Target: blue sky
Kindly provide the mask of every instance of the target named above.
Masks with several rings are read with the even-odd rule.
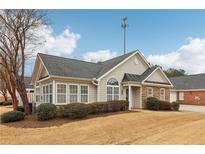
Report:
[[[143,52],[145,56],[153,63],[161,64],[165,68],[171,67],[173,66],[166,63],[175,52],[180,52],[178,56],[173,63],[179,62],[179,64],[172,65],[175,67],[179,67],[185,69],[190,73],[202,73],[205,66],[195,71],[195,67],[191,69],[185,66],[188,63],[193,63],[199,60],[195,57],[191,62],[188,57],[184,56],[186,52],[194,55],[200,54],[204,54],[204,50],[205,22],[205,10],[48,10],[48,18],[51,24],[52,32],[53,37],[57,37],[62,34],[65,29],[69,29],[70,33],[78,34],[80,37],[75,40],[76,45],[70,50],[68,54],[64,52],[63,54],[59,53],[58,55],[86,60],[86,58],[81,58],[88,52],[94,53],[103,50],[108,50],[114,56],[119,55],[123,53],[123,32],[120,25],[122,16],[127,16],[129,25],[127,32],[127,50],[132,51],[138,49]],[[198,46],[203,46],[192,54],[193,47]],[[30,65],[27,74],[31,74],[32,65]],[[52,54],[59,51],[49,53],[49,49],[46,49],[48,54]],[[187,48],[182,48],[185,44]],[[205,56],[201,59],[204,60]],[[172,56],[178,55],[176,54]]]

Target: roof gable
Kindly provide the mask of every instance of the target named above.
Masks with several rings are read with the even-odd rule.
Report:
[[[148,81],[153,82],[161,82],[168,83],[169,82],[161,72],[158,68],[157,70],[150,75],[145,81],[147,81],[150,82]]]
[[[115,58],[104,62],[103,63],[108,66],[107,68],[106,66],[106,71],[104,71],[104,70],[99,73],[98,79],[101,79],[107,75],[111,72],[112,72],[116,69],[122,66],[130,60],[134,58],[134,59],[133,62],[134,62],[135,59],[139,60],[140,65],[142,65],[146,67],[146,69],[150,67],[149,63],[146,60],[142,54],[138,51],[135,51]],[[122,68],[124,71],[125,72],[127,71],[126,68]],[[135,57],[133,56],[137,56],[138,57],[133,58]],[[112,65],[112,66],[109,64],[110,62]],[[136,68],[140,68],[138,67],[140,66],[136,67]],[[110,65],[112,67],[109,67]],[[130,62],[129,65],[131,64]],[[131,65],[130,67],[132,67]],[[144,70],[143,71],[144,73]]]
[[[145,83],[157,83],[155,84],[159,83],[168,84],[172,86],[173,86],[171,82],[167,76],[166,75],[161,68],[162,67],[157,66],[156,65],[154,69],[153,67],[154,70],[148,75],[147,76],[142,82]]]
[[[145,79],[156,69],[157,69],[157,66],[153,66],[149,68],[144,72],[144,73],[140,75],[134,74],[125,73],[124,77],[122,81],[124,82],[129,81],[141,82]]]
[[[66,58],[50,55],[39,53],[38,56],[39,56],[49,75],[54,76],[70,77],[77,78],[90,79],[95,78],[99,78],[106,73],[112,69],[117,66],[128,58],[138,52],[136,51],[134,51],[121,56],[116,57],[106,61],[97,63],[88,62],[74,59]]]

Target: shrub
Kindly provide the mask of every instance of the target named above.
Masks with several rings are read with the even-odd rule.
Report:
[[[89,113],[93,114],[104,113],[108,112],[108,102],[97,102],[89,104]]]
[[[0,102],[0,106],[4,105],[3,104],[3,102]]]
[[[88,105],[87,104],[79,103],[72,103],[64,106],[63,117],[68,117],[72,119],[81,118],[83,118],[87,116],[90,110]]]
[[[171,103],[166,101],[159,101],[159,110],[171,110]]]
[[[3,101],[5,102],[1,102],[3,106],[7,106],[12,105],[12,102],[10,101]]]
[[[154,97],[148,97],[146,101],[146,105],[148,109],[153,110],[159,110],[160,108],[160,104],[158,99]]]
[[[41,104],[38,106],[36,111],[38,120],[44,121],[47,120],[55,118],[56,116],[57,111],[56,110],[56,106],[53,104],[48,103],[45,103]]]
[[[172,108],[172,110],[177,111],[179,111],[180,105],[178,102],[172,102],[171,106]]]
[[[128,101],[122,100],[115,100],[117,101],[102,102],[98,102],[89,104],[90,108],[90,113],[93,114],[104,113],[109,112],[124,111],[128,109]]]
[[[24,107],[22,106],[18,106],[17,109],[17,111],[24,112]]]
[[[7,112],[3,114],[2,114],[1,118],[1,122],[4,123],[12,122],[19,121],[23,120],[25,116],[26,115],[22,112],[18,111],[11,111]]]

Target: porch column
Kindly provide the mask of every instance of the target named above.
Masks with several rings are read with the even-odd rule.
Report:
[[[56,102],[56,86],[55,82],[56,84],[55,80],[53,80],[52,85],[53,89],[52,87],[52,104],[55,104]]]
[[[129,107],[129,110],[131,110],[132,106],[132,92],[131,94],[132,90],[131,92],[131,86],[129,84],[128,88],[129,92],[128,91],[129,96],[128,94]]]

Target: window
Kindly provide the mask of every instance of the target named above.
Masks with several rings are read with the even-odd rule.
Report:
[[[179,92],[179,100],[184,100],[184,92]]]
[[[43,102],[46,103],[52,103],[52,84],[48,85],[43,86]]]
[[[36,102],[40,102],[40,87],[36,87],[36,95],[35,93],[36,97]]]
[[[165,89],[164,88],[160,88],[160,100],[163,100],[164,102],[165,98]]]
[[[147,90],[147,97],[153,97],[153,88],[152,87],[148,87]]]
[[[119,85],[118,81],[114,78],[112,78],[108,80],[107,85],[107,101],[115,100],[119,100]]]
[[[81,85],[80,88],[80,94],[81,102],[84,103],[88,102],[88,86]]]
[[[78,102],[78,86],[76,85],[70,85],[70,103],[74,103]]]
[[[57,103],[66,103],[66,84],[57,84]]]

